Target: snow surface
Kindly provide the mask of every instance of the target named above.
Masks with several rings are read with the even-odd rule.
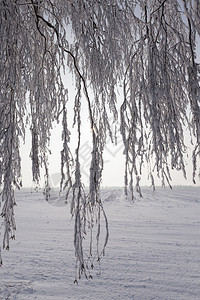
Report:
[[[52,199],[51,204],[45,201],[41,193],[21,192],[17,194],[16,220],[17,224],[16,240],[11,243],[11,250],[2,252],[4,266],[0,269],[0,299],[28,299],[50,299],[54,300],[65,299],[92,299],[96,300],[123,299],[162,299],[185,299],[189,300],[200,299],[200,188],[184,187],[176,187],[172,190],[158,188],[154,195],[151,189],[143,188],[143,198],[139,199],[132,203],[124,198],[122,189],[107,189],[103,190],[104,207],[108,217],[110,237],[106,250],[106,256],[101,259],[101,274],[99,274],[99,265],[95,265],[92,280],[81,279],[78,285],[74,284],[75,262],[73,244],[73,230],[74,222],[69,213],[69,205],[65,206],[62,199]]]

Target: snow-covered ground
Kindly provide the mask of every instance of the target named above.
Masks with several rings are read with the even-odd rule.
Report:
[[[101,259],[101,275],[97,264],[93,272],[93,279],[89,281],[82,279],[78,285],[74,284],[75,264],[73,244],[73,231],[74,221],[70,216],[68,206],[64,206],[62,201],[55,201],[50,204],[45,201],[42,195],[38,193],[22,192],[17,194],[16,220],[17,224],[16,240],[11,243],[11,250],[2,252],[4,266],[0,270],[0,299],[16,299],[21,300],[25,299],[58,300],[73,299],[77,300],[82,299],[106,300],[115,299],[130,299],[189,300],[200,299],[200,188],[176,187],[172,190],[158,188],[154,195],[151,189],[143,188],[143,198],[137,199],[134,204],[124,199],[123,189],[111,189],[103,191],[104,205],[109,222],[110,237],[106,250],[106,256]]]

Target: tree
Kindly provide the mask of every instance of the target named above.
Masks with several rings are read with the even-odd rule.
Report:
[[[136,0],[89,0],[58,0],[0,0],[0,173],[2,216],[4,221],[3,248],[10,249],[10,240],[15,234],[14,208],[15,202],[14,189],[22,186],[21,176],[19,138],[25,139],[25,128],[30,125],[32,140],[31,154],[33,181],[39,183],[41,167],[45,167],[45,191],[47,199],[49,195],[48,166],[49,141],[53,122],[62,120],[63,131],[62,135],[63,147],[61,154],[61,190],[65,188],[67,197],[72,191],[71,211],[75,219],[74,243],[77,262],[77,278],[83,274],[88,275],[89,262],[93,264],[92,247],[92,236],[87,260],[83,254],[83,240],[89,226],[89,232],[97,224],[97,260],[103,254],[108,238],[108,224],[101,200],[100,193],[103,165],[103,152],[107,136],[114,142],[116,138],[109,121],[111,115],[114,123],[120,120],[120,129],[124,144],[125,164],[125,193],[130,187],[132,197],[134,183],[141,194],[139,183],[143,165],[147,162],[149,169],[149,177],[154,187],[154,173],[161,178],[163,184],[171,182],[170,169],[181,170],[186,177],[184,155],[187,149],[184,141],[185,127],[189,130],[194,147],[193,156],[193,179],[195,179],[200,148],[200,109],[199,66],[196,59],[196,49],[197,39],[200,34],[200,4],[198,0],[148,0],[144,1]],[[83,101],[87,103],[90,122],[92,146],[89,193],[85,192],[81,178],[80,154],[81,130],[81,106]],[[68,106],[68,88],[63,82],[63,73],[67,71],[73,74],[76,85],[76,95],[74,101],[74,124],[77,128],[78,143],[75,153],[71,153],[70,144],[70,130],[67,119],[71,110]],[[101,215],[104,218],[107,230],[102,252],[98,248]],[[117,96],[117,88],[120,83],[123,87],[123,102],[120,108]]]

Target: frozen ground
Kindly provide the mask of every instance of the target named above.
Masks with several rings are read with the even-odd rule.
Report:
[[[56,201],[51,205],[44,201],[42,194],[21,193],[17,194],[17,204],[16,211],[17,231],[16,240],[12,242],[10,251],[3,251],[3,266],[0,270],[0,300],[15,299],[19,300],[28,299],[55,300],[76,299],[94,300],[127,299],[156,299],[191,300],[200,299],[200,188],[189,188],[184,187],[164,190],[160,189],[153,195],[151,189],[144,188],[144,198],[138,200],[133,204],[123,198],[123,191],[119,189],[103,190],[104,205],[109,221],[110,236],[105,257],[101,260],[101,275],[98,275],[98,266],[95,267],[93,280],[87,281],[83,278],[78,285],[73,283],[74,279],[75,265],[73,243],[73,221],[69,214],[69,207],[64,207],[62,201]]]

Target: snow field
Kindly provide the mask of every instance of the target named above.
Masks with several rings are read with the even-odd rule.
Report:
[[[88,281],[83,278],[78,285],[74,284],[75,268],[75,262],[73,244],[73,230],[74,222],[69,213],[69,205],[65,206],[62,199],[52,199],[51,204],[47,203],[40,193],[21,192],[17,194],[16,220],[17,224],[16,240],[12,242],[10,251],[3,251],[3,266],[0,270],[0,299],[18,300],[29,299],[53,300],[70,299],[78,300],[83,299],[101,300],[128,299],[140,300],[151,299],[170,299],[191,300],[200,299],[200,188],[182,187],[176,187],[172,190],[158,188],[154,195],[151,189],[143,188],[143,198],[139,199],[132,203],[124,198],[123,189],[106,189],[102,191],[102,196],[109,223],[109,240],[106,250],[106,255],[102,258],[99,269],[97,261],[93,273],[93,279]]]

